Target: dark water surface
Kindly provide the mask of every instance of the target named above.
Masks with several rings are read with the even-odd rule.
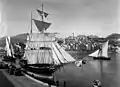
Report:
[[[5,77],[1,71],[0,72],[0,87],[14,87],[12,83],[11,85],[11,82]]]
[[[120,54],[114,53],[112,53],[108,55],[112,57],[112,60],[108,61],[93,60],[92,58],[88,57],[83,57],[88,60],[87,64],[83,65],[82,67],[78,67],[74,64],[69,64],[65,66],[65,67],[60,70],[59,70],[55,73],[56,79],[59,79],[61,81],[60,84],[63,85],[63,80],[67,81],[66,82],[66,87],[92,87],[92,84],[93,80],[97,80],[95,79],[101,80],[102,84],[102,87],[120,87]],[[78,57],[79,59],[81,55],[78,55]]]

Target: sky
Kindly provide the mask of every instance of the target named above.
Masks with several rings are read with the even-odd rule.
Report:
[[[0,0],[0,37],[5,36],[13,36],[18,34],[25,33],[30,31],[30,27],[31,13],[32,11],[32,18],[36,19],[40,19],[40,17],[36,10],[37,9],[41,9],[42,3],[44,6],[44,11],[49,13],[49,15],[47,19],[45,20],[50,22],[53,24],[48,28],[47,32],[57,32],[61,33],[58,35],[61,37],[66,37],[72,35],[73,31],[75,35],[76,36],[80,34],[85,35],[96,35],[105,37],[110,34],[113,33],[120,33],[120,24],[119,26],[120,20],[120,1],[118,0]],[[36,32],[38,31],[33,21],[33,31]]]

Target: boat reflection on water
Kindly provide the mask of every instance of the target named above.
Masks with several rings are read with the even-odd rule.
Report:
[[[111,56],[111,60],[110,61],[98,60],[94,60],[90,57],[86,57],[85,59],[89,59],[88,60],[87,64],[83,65],[82,67],[78,67],[74,64],[70,64],[65,66],[64,68],[60,70],[55,73],[56,79],[58,79],[62,81],[63,81],[64,79],[66,82],[66,87],[92,87],[92,82],[97,79],[102,81],[101,82],[103,87],[120,87],[120,82],[119,84],[120,80],[120,54],[114,53],[108,55]],[[78,58],[80,58],[80,55],[78,55]],[[61,86],[62,85],[64,84],[61,82]]]

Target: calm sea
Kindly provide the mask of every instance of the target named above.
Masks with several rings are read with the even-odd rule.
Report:
[[[59,70],[55,73],[56,79],[60,81],[60,85],[63,87],[63,81],[66,81],[66,87],[92,87],[92,84],[93,80],[99,80],[101,81],[103,86],[101,87],[120,87],[120,54],[115,53],[111,53],[108,55],[112,57],[112,60],[108,61],[102,61],[94,60],[90,57],[84,57],[84,58],[88,60],[87,64],[83,65],[82,67],[78,67],[74,64],[69,64],[65,66],[60,70]],[[83,55],[78,53],[76,54],[72,55],[77,58],[81,58],[81,56],[83,57]]]

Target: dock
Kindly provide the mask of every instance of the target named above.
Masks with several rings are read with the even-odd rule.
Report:
[[[25,76],[19,76],[9,75],[5,69],[2,69],[0,70],[5,77],[15,86],[13,87],[49,87],[47,86],[46,86],[42,84],[36,82],[30,79]]]

